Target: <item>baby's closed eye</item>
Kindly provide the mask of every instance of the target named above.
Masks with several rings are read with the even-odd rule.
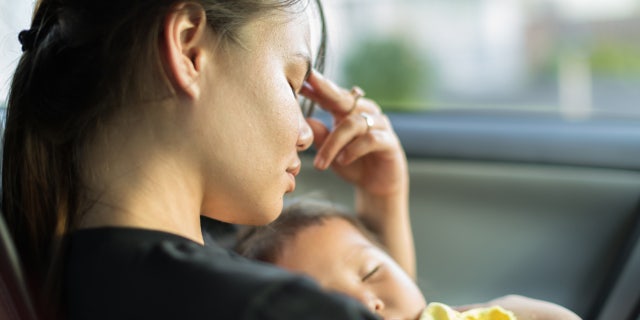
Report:
[[[362,282],[366,282],[368,280],[375,279],[375,275],[380,271],[381,266],[379,263],[368,270],[362,278]]]

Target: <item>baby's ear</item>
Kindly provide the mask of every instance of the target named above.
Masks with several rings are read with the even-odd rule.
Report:
[[[202,6],[196,3],[190,2],[183,2],[175,5],[164,18],[162,40],[164,47],[162,48],[166,61],[166,69],[172,84],[177,92],[193,99],[197,99],[200,95],[201,87],[199,80],[204,65],[207,40],[206,32],[207,28],[207,23],[206,14]]]

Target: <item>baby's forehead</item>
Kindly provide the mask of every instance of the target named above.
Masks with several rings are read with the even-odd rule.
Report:
[[[340,225],[346,229],[350,234],[359,236],[359,240],[368,247],[374,247],[384,251],[380,246],[378,241],[371,231],[367,229],[364,225],[357,217],[351,216],[334,216],[328,219],[340,222],[329,223],[329,227],[337,228],[336,225]]]
[[[316,226],[316,234],[329,234],[330,240],[322,243],[318,243],[318,245],[333,246],[328,252],[332,252],[336,262],[351,263],[358,260],[368,253],[378,248],[367,236],[367,235],[349,220],[340,216],[334,216],[326,219],[320,224]],[[311,232],[306,234],[313,236]]]
[[[370,258],[379,256],[381,252],[379,248],[367,241],[367,243],[359,244],[357,245],[355,244],[349,247],[344,254],[342,258],[345,265],[360,266],[366,263]]]
[[[369,240],[353,225],[348,220],[337,218],[329,218],[318,224],[309,225],[298,232],[293,240],[285,246],[276,264],[292,271],[304,273],[316,279],[321,285],[330,287],[331,285],[359,279],[361,271],[365,269],[370,262],[382,258],[383,252],[379,249]]]

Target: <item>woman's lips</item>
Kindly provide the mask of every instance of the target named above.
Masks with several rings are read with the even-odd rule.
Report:
[[[296,184],[295,179],[296,177],[299,173],[301,169],[301,165],[302,164],[298,163],[293,166],[289,167],[286,171],[290,177],[291,184],[287,192],[293,192],[295,189]]]

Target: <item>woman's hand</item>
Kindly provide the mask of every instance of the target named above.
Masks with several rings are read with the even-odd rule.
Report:
[[[406,156],[398,138],[393,129],[389,120],[381,111],[380,107],[371,100],[361,97],[362,92],[355,90],[349,91],[339,87],[316,72],[312,72],[300,93],[315,102],[333,116],[333,129],[329,129],[321,122],[315,119],[306,119],[314,132],[314,141],[317,151],[314,165],[317,169],[324,170],[330,167],[342,178],[356,187],[355,207],[360,218],[373,232],[377,234],[389,253],[410,276],[415,278],[415,256],[413,238],[410,225],[408,199],[409,195],[409,179]]]
[[[313,166],[322,171],[330,166],[337,174],[363,192],[376,197],[396,196],[407,192],[408,174],[405,154],[388,118],[382,113],[379,106],[374,102],[349,91],[339,87],[316,72],[312,72],[300,93],[319,104],[321,108],[330,113],[334,118],[333,129],[329,130],[323,123],[315,119],[307,119],[314,133],[314,141],[317,153]]]
[[[483,307],[488,307],[498,305],[509,311],[513,312],[518,320],[580,320],[581,318],[571,311],[559,305],[549,302],[525,297],[517,295],[508,295],[482,304],[478,304],[456,307],[455,309],[461,312],[474,308]]]

